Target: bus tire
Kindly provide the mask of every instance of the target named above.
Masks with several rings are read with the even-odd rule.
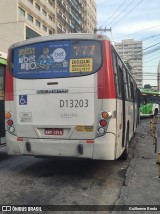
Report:
[[[125,149],[124,150],[120,158],[124,160],[127,160],[129,151],[129,127],[127,127],[126,141]]]
[[[157,116],[158,114],[158,109],[155,109],[154,114],[154,116]]]

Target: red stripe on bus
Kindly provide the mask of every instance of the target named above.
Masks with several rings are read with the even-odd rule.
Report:
[[[103,64],[101,68],[98,72],[98,99],[115,99],[116,97],[115,85],[114,78],[114,73],[112,63],[112,51],[110,41],[102,41],[103,49]]]
[[[10,73],[9,68],[8,66],[10,62],[9,57],[10,57],[9,55],[11,54],[8,54],[7,64],[6,71],[5,86],[5,101],[11,101],[15,100],[13,98],[13,77]]]

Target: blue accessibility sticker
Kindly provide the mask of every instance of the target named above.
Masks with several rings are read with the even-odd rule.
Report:
[[[19,95],[19,105],[27,105],[27,95]]]

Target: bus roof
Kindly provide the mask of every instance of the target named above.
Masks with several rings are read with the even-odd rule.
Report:
[[[156,91],[157,90],[151,89],[142,88],[140,89],[141,93],[155,95],[160,95],[160,92]]]
[[[98,34],[94,34],[80,33],[69,33],[67,34],[56,34],[47,36],[43,36],[37,37],[23,41],[16,43],[11,46],[11,48],[20,47],[20,46],[29,45],[35,43],[50,41],[55,40],[73,39],[80,39],[93,40],[91,39],[96,40],[110,40],[107,36]]]

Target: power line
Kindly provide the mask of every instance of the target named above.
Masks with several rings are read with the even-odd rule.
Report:
[[[129,13],[127,13],[123,16],[122,16],[120,20],[119,20],[110,27],[112,27],[116,25],[118,23],[125,17],[138,6],[143,0],[139,0],[141,1],[139,2],[135,5],[136,6],[132,8],[132,9],[127,12]]]
[[[154,37],[160,36],[160,34],[155,34],[157,35],[154,35],[147,37],[143,39],[141,39],[141,41],[145,41]]]
[[[132,35],[146,31],[147,31],[154,28],[160,27],[160,25],[157,25],[155,26],[141,30],[142,31],[137,31],[132,33],[123,35],[124,36],[115,37],[115,39],[120,38],[121,38]]]
[[[113,21],[113,24],[115,20],[120,16],[122,15],[120,14],[123,14],[124,11],[128,9],[126,8],[130,8],[128,7],[133,3],[134,3],[135,0],[132,0],[121,12],[121,13],[119,13],[110,23],[109,21],[110,26]]]
[[[103,27],[103,24],[107,23],[116,13],[126,1],[127,0],[124,0],[120,5],[110,17],[102,24]]]

